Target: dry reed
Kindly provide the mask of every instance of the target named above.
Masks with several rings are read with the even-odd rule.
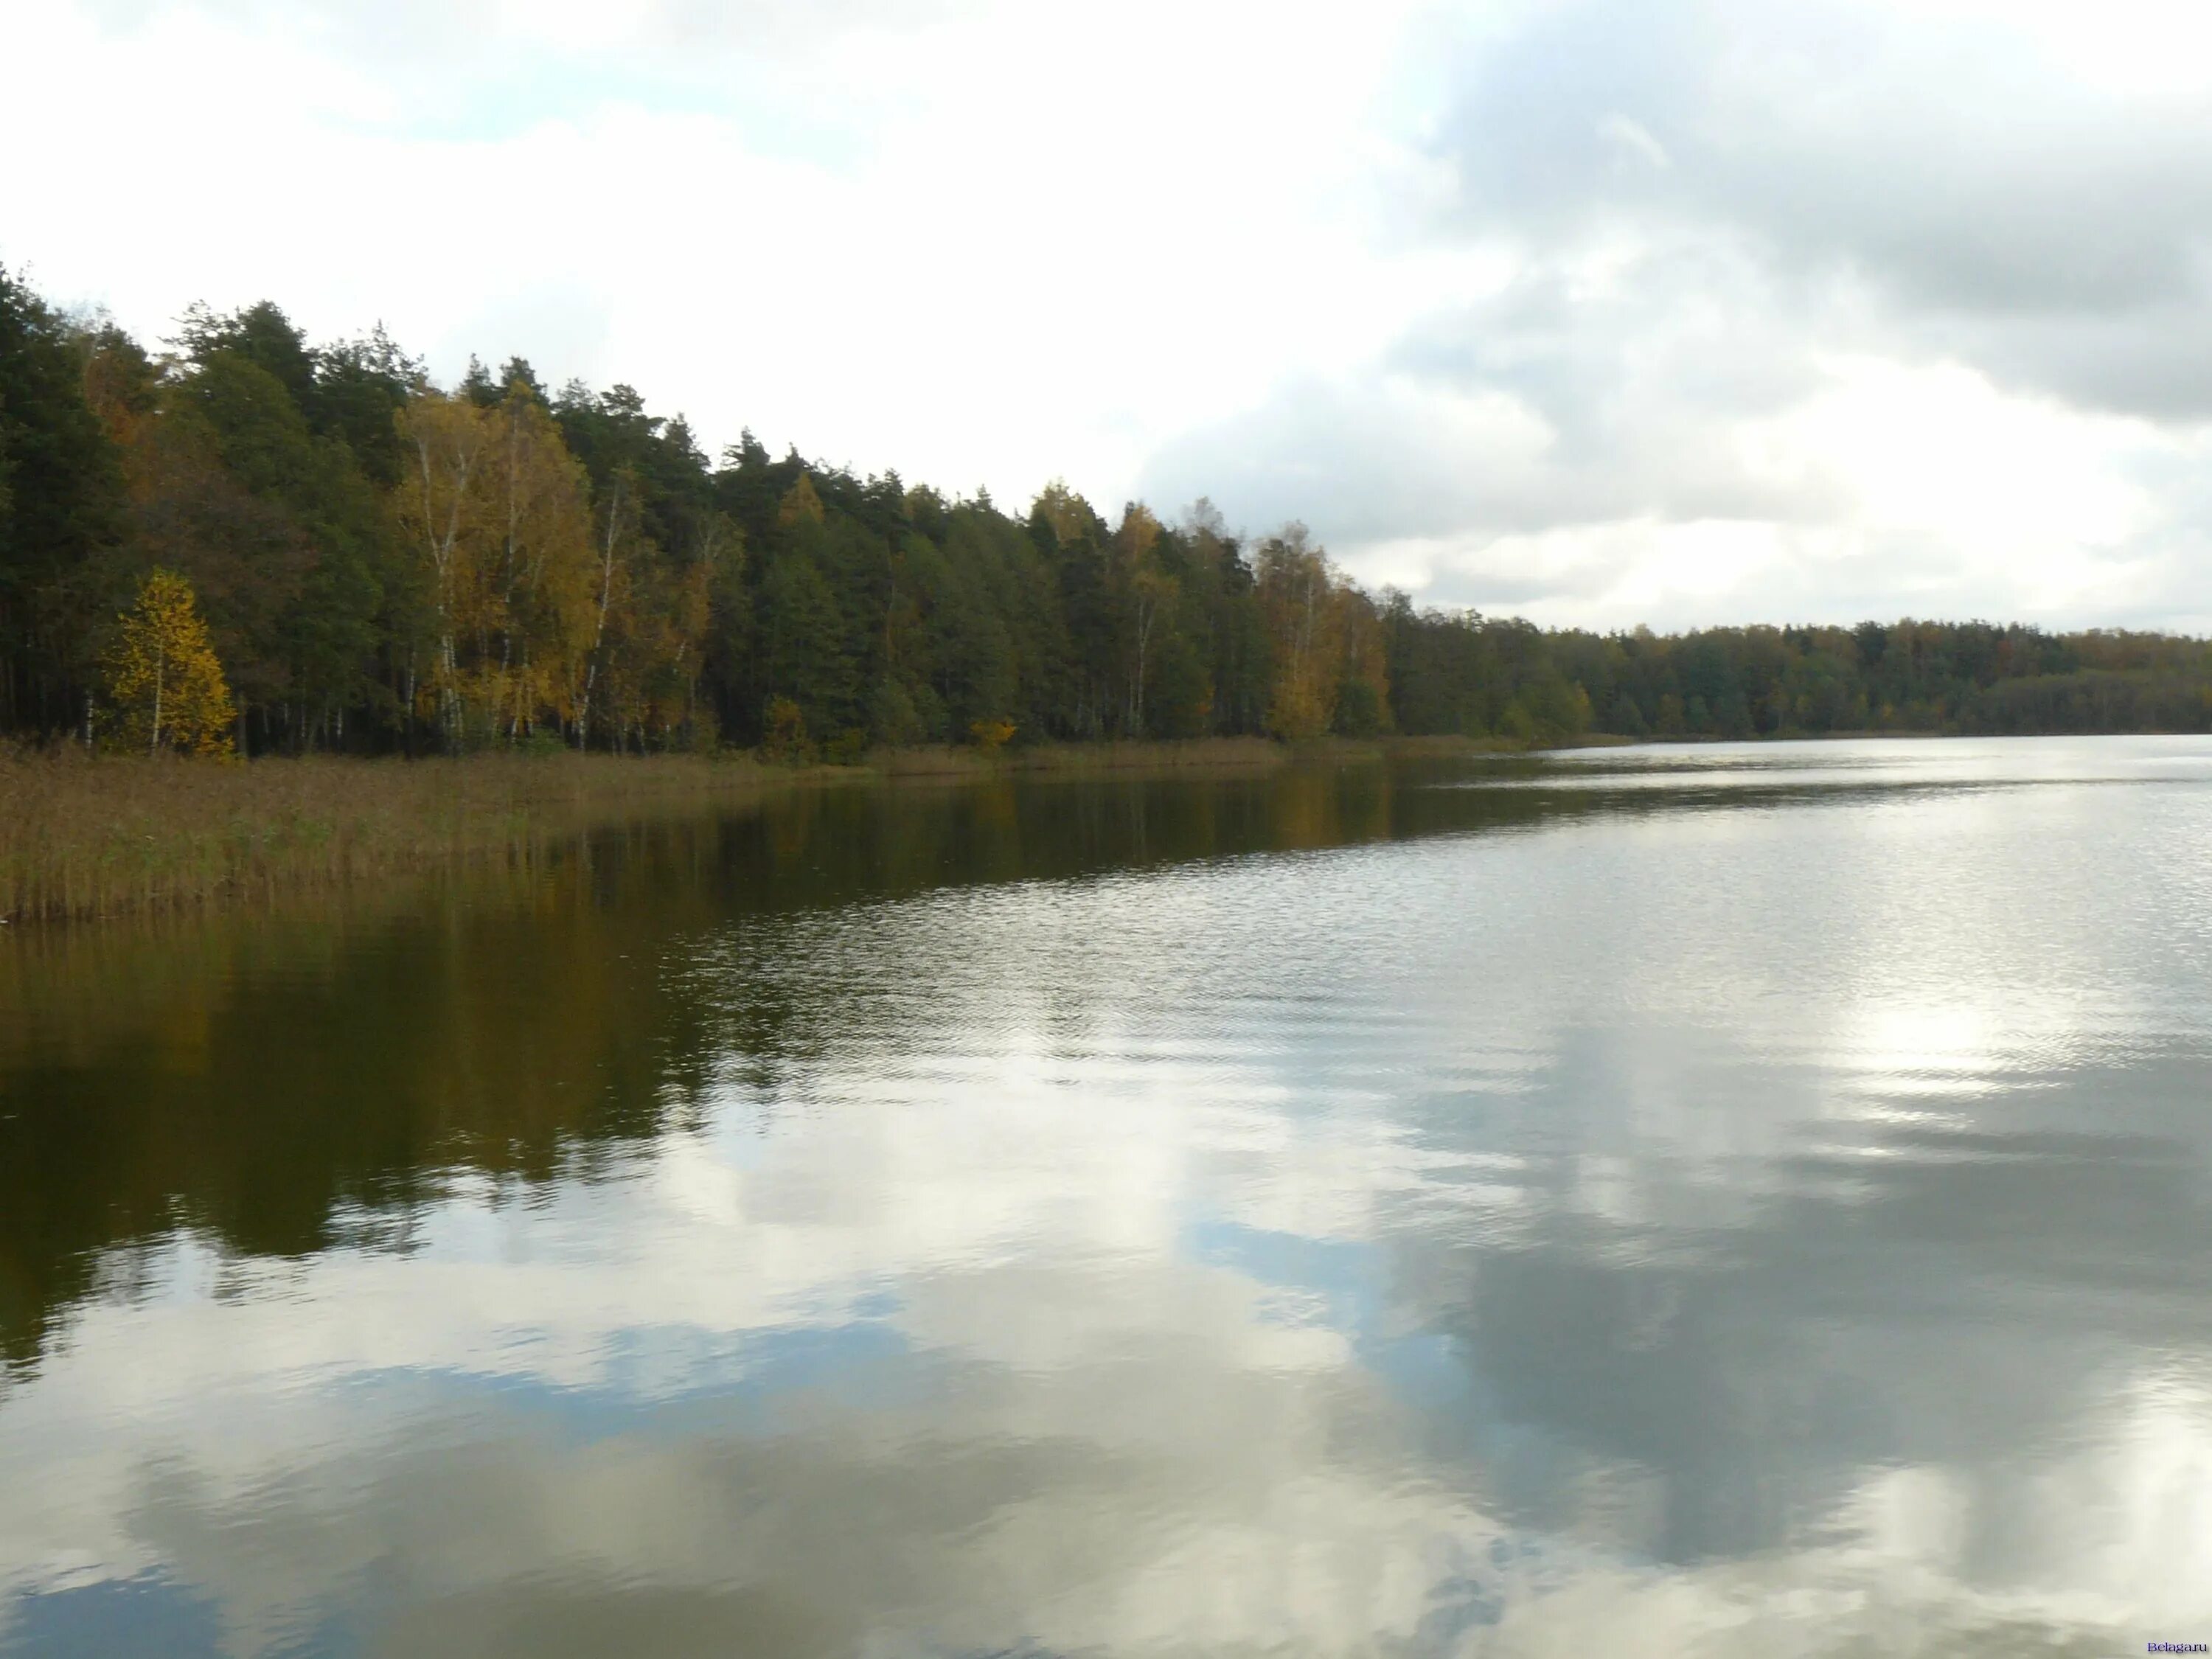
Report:
[[[52,751],[0,751],[0,919],[82,918],[191,907],[480,858],[528,862],[553,840],[647,811],[659,811],[810,782],[886,780],[922,782],[1019,775],[1048,778],[1250,773],[1300,762],[1358,763],[1391,755],[1480,752],[1510,745],[1464,739],[1384,739],[1378,744],[1328,739],[1293,746],[1255,738],[1024,746],[992,752],[954,747],[876,751],[863,767],[792,768],[728,752],[718,757],[483,756],[453,759],[267,758],[243,763]]]
[[[832,774],[764,766],[747,758],[494,756],[447,760],[264,759],[241,764],[162,758],[93,757],[69,750],[0,756],[0,915],[13,919],[80,918],[185,906],[428,866],[465,858],[522,855],[544,838],[641,810],[757,792]]]

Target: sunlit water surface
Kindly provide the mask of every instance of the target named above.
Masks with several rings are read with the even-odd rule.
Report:
[[[2212,1629],[2212,742],[2114,739],[1656,748],[1560,758],[1188,781],[833,792],[594,839],[550,866],[211,921],[12,936],[0,973],[0,1653],[300,1656],[2118,1653]]]

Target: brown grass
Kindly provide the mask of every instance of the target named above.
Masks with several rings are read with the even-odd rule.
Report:
[[[812,782],[947,781],[1019,775],[1042,779],[1246,774],[1298,763],[1374,763],[1390,756],[1494,752],[1498,741],[1387,738],[1373,744],[1328,739],[1295,745],[1247,738],[1023,746],[989,752],[966,747],[876,751],[862,767],[784,767],[734,753],[717,757],[483,756],[459,759],[267,758],[244,763],[0,750],[0,920],[76,919],[189,908],[477,860],[532,866],[550,846],[588,828]]]
[[[90,757],[67,751],[0,757],[0,915],[12,919],[88,917],[191,905],[434,866],[465,858],[523,856],[545,838],[635,811],[761,791],[845,774],[763,766],[746,757],[484,757],[455,760],[265,759],[242,764],[163,758]]]

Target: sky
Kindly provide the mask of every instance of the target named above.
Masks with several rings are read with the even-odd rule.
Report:
[[[629,382],[716,450],[749,427],[774,448],[1018,506],[1062,477],[1112,518],[1132,498],[1172,516],[1202,495],[1249,532],[1303,520],[1354,574],[1432,602],[1601,628],[1935,617],[2212,629],[2212,9],[2142,0],[1496,0],[1495,3],[1208,0],[55,0],[14,17],[0,154],[0,258],[59,303],[103,307],[144,338],[165,336],[185,306],[276,300],[318,339],[386,327],[441,377],[521,354],[550,381]]]

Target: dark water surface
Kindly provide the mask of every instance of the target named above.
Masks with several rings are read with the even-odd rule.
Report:
[[[2111,739],[1639,749],[1548,763],[1353,769],[1224,781],[842,790],[594,839],[553,867],[304,902],[280,914],[0,938],[0,1654],[688,1656],[2117,1653],[2212,1635],[2212,741]]]

